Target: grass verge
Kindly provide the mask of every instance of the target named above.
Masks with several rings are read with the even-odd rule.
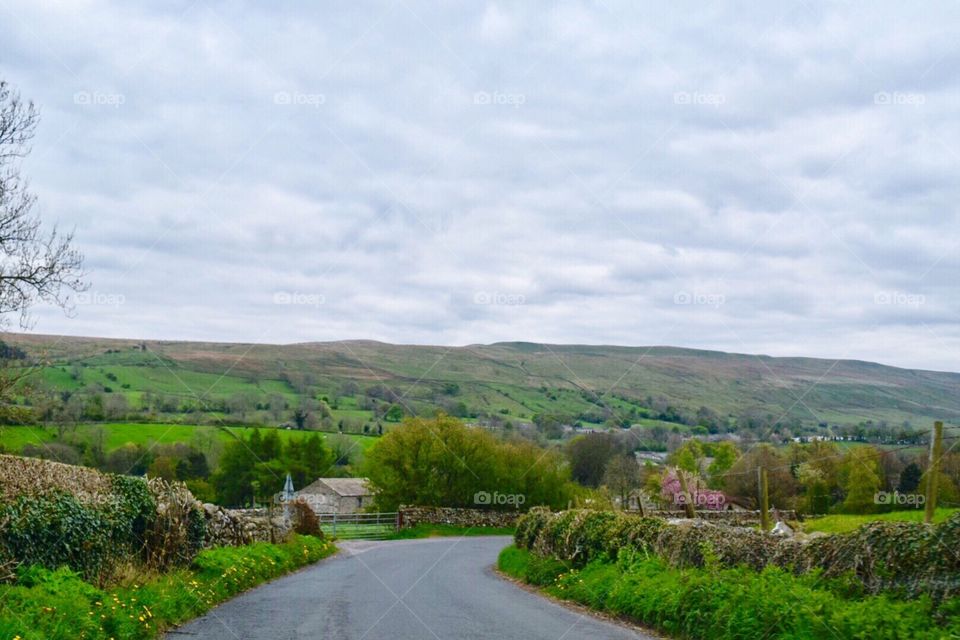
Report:
[[[471,536],[514,535],[514,529],[501,527],[466,527],[442,524],[419,524],[413,527],[402,529],[390,535],[387,539],[410,539],[449,536]]]
[[[542,588],[547,594],[662,631],[673,636],[696,639],[726,640],[756,638],[823,639],[869,638],[875,640],[906,638],[926,639],[958,637],[960,633],[960,601],[954,599],[935,606],[926,596],[915,600],[899,600],[887,595],[865,596],[849,581],[822,581],[814,575],[796,576],[774,567],[758,573],[747,568],[725,569],[709,566],[702,569],[674,569],[655,557],[624,553],[616,563],[599,560],[590,563],[581,570],[570,569],[556,559],[540,557],[510,545],[500,553],[498,567],[505,574]]]
[[[52,571],[38,567],[21,568],[16,585],[0,585],[0,638],[19,640],[68,640],[146,639],[156,637],[166,629],[202,614],[217,604],[259,584],[313,563],[334,553],[336,549],[331,542],[308,536],[295,536],[291,541],[281,544],[258,543],[242,547],[221,547],[200,552],[190,567],[163,574],[144,575],[142,583],[130,581],[112,588],[100,589],[84,581],[67,567]]]

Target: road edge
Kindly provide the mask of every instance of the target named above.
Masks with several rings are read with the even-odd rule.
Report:
[[[592,609],[584,605],[554,596],[533,585],[526,583],[503,572],[494,563],[488,569],[493,575],[500,579],[513,584],[522,590],[535,595],[571,611],[576,613],[625,628],[647,636],[652,640],[673,640],[668,636],[664,635],[656,630],[638,624],[628,618],[614,615]]]

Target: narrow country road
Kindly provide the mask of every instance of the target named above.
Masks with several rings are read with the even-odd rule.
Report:
[[[371,640],[470,639],[567,640],[586,638],[593,640],[650,639],[634,631],[569,610],[498,577],[491,570],[501,549],[511,542],[508,537],[475,537],[383,542],[341,542],[341,553],[319,564],[243,594],[167,635],[168,640],[191,638],[234,640],[263,639]]]

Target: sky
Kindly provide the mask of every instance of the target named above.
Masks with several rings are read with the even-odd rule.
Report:
[[[272,343],[349,339],[452,345],[505,341],[683,346],[749,353],[862,359],[915,368],[958,370],[960,131],[960,4],[784,3],[483,2],[130,2],[0,0],[0,76],[39,106],[43,118],[24,164],[44,223],[75,230],[75,244],[85,255],[90,289],[76,298],[75,313],[38,307],[30,329],[36,333]]]

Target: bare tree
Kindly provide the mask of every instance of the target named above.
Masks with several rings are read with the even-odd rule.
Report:
[[[641,482],[639,465],[633,453],[614,455],[606,465],[604,475],[604,483],[612,494],[620,499],[620,509],[628,509],[630,505],[630,494],[641,486]],[[642,503],[639,504],[642,512]]]
[[[84,291],[87,286],[83,281],[82,254],[72,247],[73,233],[62,234],[54,227],[48,234],[42,230],[40,218],[31,212],[37,199],[29,191],[27,182],[20,174],[20,160],[29,154],[30,146],[40,114],[32,102],[22,102],[20,95],[0,79],[0,325],[9,324],[8,314],[18,314],[21,329],[30,325],[29,309],[38,302],[53,303],[71,314],[73,306],[68,293]]]

